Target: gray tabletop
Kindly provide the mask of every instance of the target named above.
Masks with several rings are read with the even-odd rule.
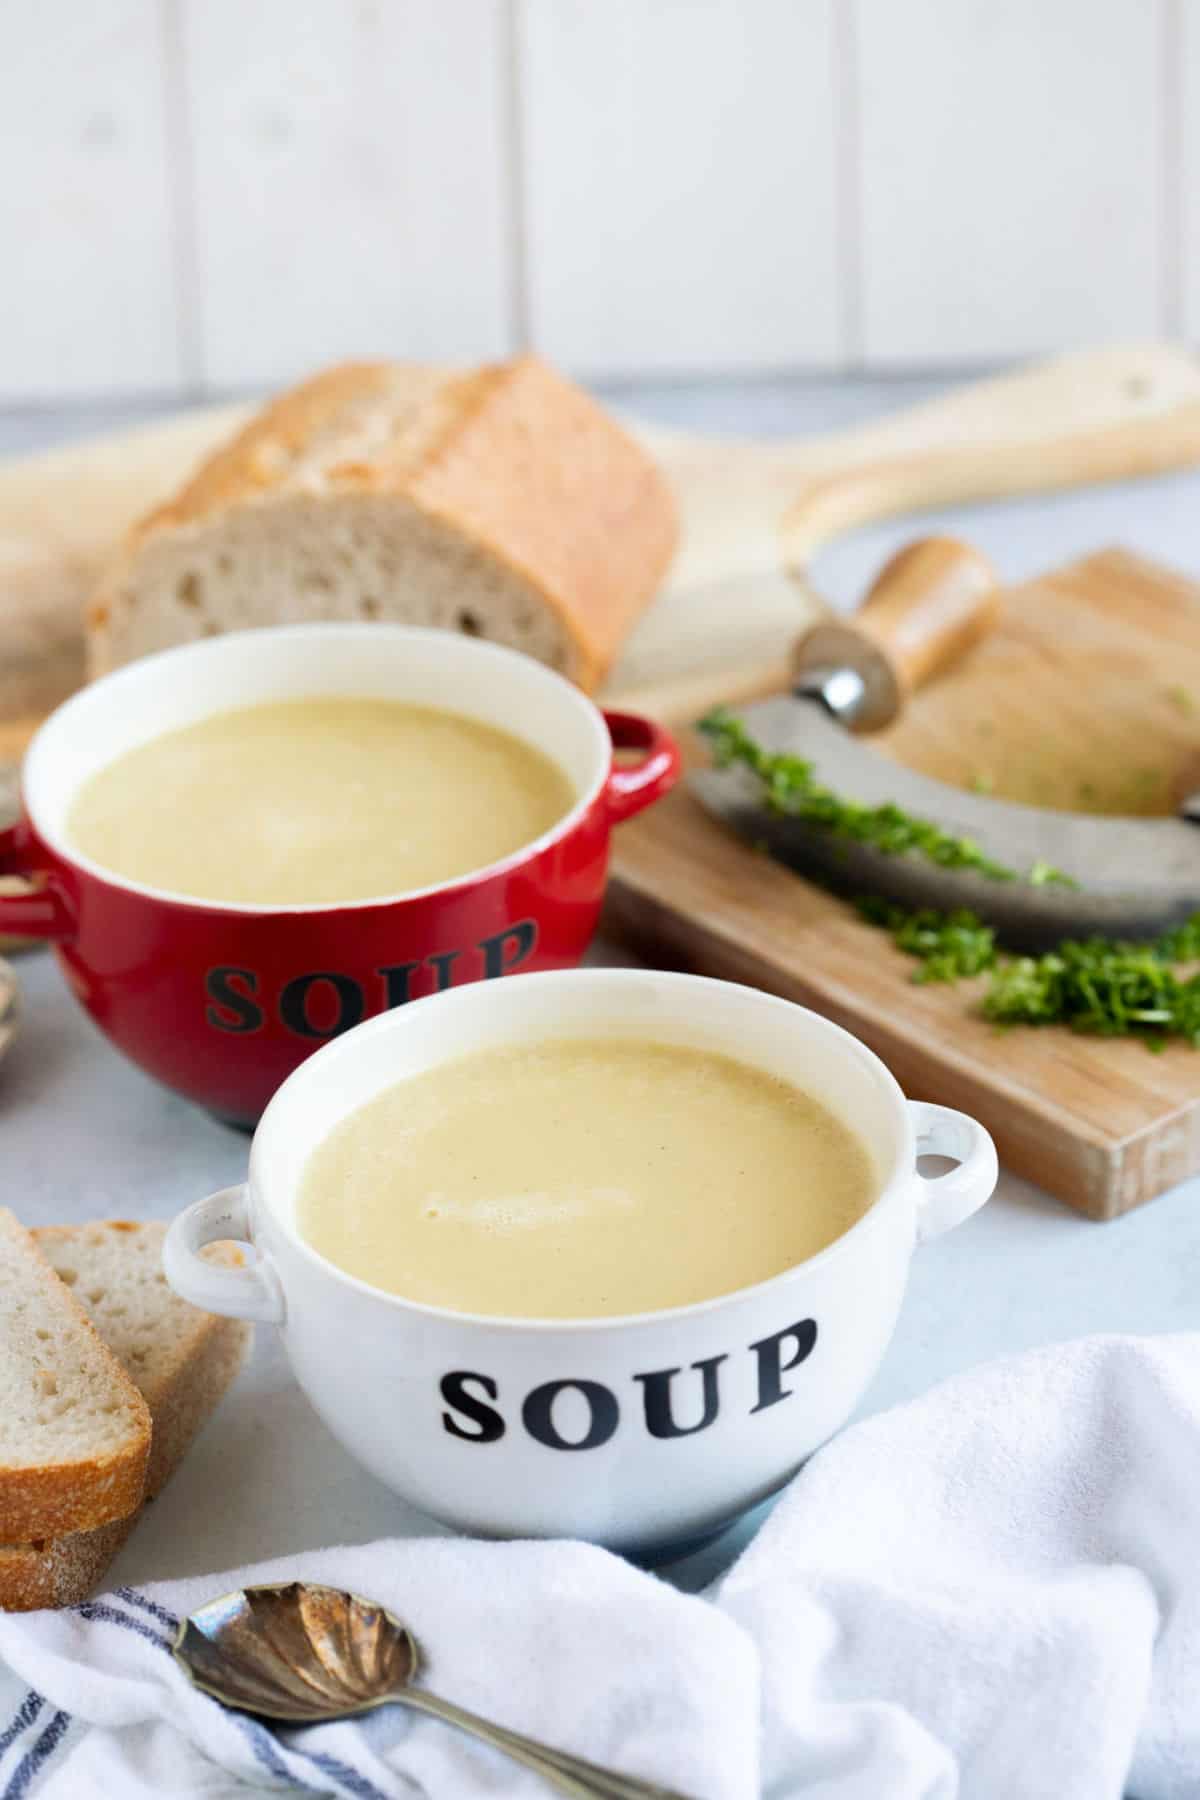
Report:
[[[1083,1221],[1028,1184],[1006,1174],[994,1201],[965,1226],[918,1252],[896,1338],[861,1410],[868,1413],[916,1394],[943,1377],[997,1354],[1092,1331],[1153,1332],[1191,1328],[1200,1286],[1200,1181],[1191,1181],[1122,1220],[1102,1226]],[[76,1008],[50,955],[38,951],[17,960],[25,1005],[24,1024],[0,1074],[0,1143],[4,1198],[28,1224],[67,1222],[102,1216],[167,1217],[199,1195],[242,1178],[248,1140],[159,1088],[117,1055]],[[175,1478],[130,1538],[113,1578],[132,1581],[213,1571],[311,1546],[438,1530],[347,1459],[297,1392],[273,1333],[261,1328],[253,1360]],[[1039,501],[940,511],[931,522],[971,538],[1014,580],[1116,541],[1200,576],[1200,472]],[[683,426],[744,434],[817,432],[924,398],[935,385],[908,381],[639,387],[614,394],[623,406]],[[842,605],[860,595],[884,555],[913,532],[910,522],[858,533],[818,559],[817,584]],[[101,412],[0,415],[0,453],[67,440],[152,411],[133,405]],[[744,1540],[753,1520],[670,1574],[684,1586],[700,1586]],[[626,960],[611,946],[599,945],[592,960]]]

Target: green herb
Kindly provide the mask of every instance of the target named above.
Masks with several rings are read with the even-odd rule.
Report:
[[[1196,714],[1197,708],[1195,699],[1189,690],[1180,685],[1167,688],[1167,696],[1178,711],[1186,717],[1191,717]]]
[[[1200,1046],[1200,974],[1182,980],[1164,957],[1162,941],[1141,944],[1096,939],[1062,944],[1054,951],[1035,958],[1015,958],[999,964],[981,1006],[986,1017],[1003,1024],[1067,1023],[1075,1031],[1103,1036],[1140,1035],[1155,1049],[1169,1036],[1181,1036],[1195,1047]],[[1200,914],[1191,923],[1200,925]]]
[[[990,774],[982,771],[976,771],[970,776],[969,785],[971,791],[984,794],[991,793],[994,788],[994,782]]]
[[[1152,941],[1140,943],[1098,938],[1065,942],[1041,956],[1007,956],[997,949],[994,930],[968,909],[911,911],[879,897],[856,902],[861,917],[890,934],[897,947],[917,961],[914,982],[949,984],[983,975],[988,981],[979,1006],[984,1016],[1000,1026],[1062,1024],[1078,1032],[1104,1036],[1138,1036],[1153,1050],[1174,1036],[1200,1048],[1200,973],[1182,974],[1185,965],[1200,963],[1200,912]],[[867,807],[844,801],[815,781],[811,764],[798,757],[768,753],[755,743],[739,720],[719,708],[699,726],[711,740],[717,765],[742,764],[760,778],[768,807],[893,854],[920,854],[944,867],[967,867],[996,880],[1015,881],[1016,874],[987,858],[971,840],[956,837],[893,806]],[[1025,877],[1033,885],[1070,881],[1050,864],[1038,861]]]
[[[1137,1035],[1152,1049],[1159,1049],[1169,1037],[1179,1037],[1200,1048],[1200,973],[1182,977],[1177,965],[1200,961],[1200,913],[1156,939],[1142,944],[1098,938],[1066,942],[1041,956],[1009,957],[997,953],[994,932],[973,913],[960,909],[943,915],[928,909],[912,912],[881,899],[859,901],[860,916],[889,932],[898,948],[919,961],[914,981],[951,983],[985,973],[990,977],[979,1006],[984,1016],[1001,1026],[1063,1024],[1078,1032],[1104,1036]]]
[[[755,742],[737,717],[720,707],[700,722],[699,730],[709,738],[718,768],[738,764],[750,770],[762,784],[764,805],[781,814],[796,817],[833,835],[859,842],[888,855],[918,855],[942,868],[971,869],[989,879],[1008,882],[1020,879],[1015,871],[988,857],[974,840],[949,833],[933,822],[914,817],[892,803],[872,807],[847,800],[817,782],[811,762],[792,754],[769,752]],[[1025,878],[1038,885],[1053,882],[1074,886],[1072,879],[1046,863],[1038,863]]]
[[[1155,942],[1157,954],[1163,962],[1174,964],[1200,962],[1200,913],[1196,913],[1182,924],[1163,933]]]
[[[962,908],[943,914],[929,908],[911,912],[884,899],[872,898],[857,901],[858,912],[869,922],[888,931],[899,948],[921,963],[913,978],[918,983],[952,983],[992,968],[996,961],[995,932],[970,911]]]

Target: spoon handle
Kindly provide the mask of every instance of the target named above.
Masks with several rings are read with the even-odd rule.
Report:
[[[482,1718],[423,1689],[404,1686],[393,1697],[401,1703],[452,1724],[507,1754],[539,1773],[559,1791],[582,1800],[690,1800],[687,1796],[632,1776],[626,1776],[519,1734]]]

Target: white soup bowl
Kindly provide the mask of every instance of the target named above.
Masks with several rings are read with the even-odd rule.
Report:
[[[748,987],[676,973],[601,969],[543,973],[448,991],[367,1021],[319,1050],[286,1080],[266,1109],[252,1143],[248,1182],[194,1203],[170,1227],[163,1262],[171,1287],[201,1308],[276,1324],[300,1385],[327,1426],[354,1457],[416,1507],[469,1533],[504,1536],[575,1536],[650,1555],[710,1534],[779,1487],[848,1419],[876,1370],[894,1329],[915,1245],[960,1223],[990,1196],[998,1171],[993,1142],[977,1122],[941,1106],[908,1102],[882,1062],[846,1031],[811,1012]],[[694,1304],[631,1316],[551,1320],[480,1316],[408,1301],[348,1275],[313,1250],[296,1228],[296,1199],[308,1156],[341,1120],[389,1085],[465,1054],[507,1044],[610,1036],[718,1050],[795,1084],[850,1126],[871,1156],[875,1196],[860,1220],[822,1252],[753,1286]],[[226,1237],[250,1242],[257,1256],[243,1269],[212,1265],[198,1255],[205,1243]],[[952,1157],[958,1166],[931,1179],[917,1170],[922,1154]]]

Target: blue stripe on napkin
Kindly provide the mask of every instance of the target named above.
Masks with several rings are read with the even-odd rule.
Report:
[[[0,1736],[0,1757],[2,1757],[21,1734],[26,1729],[36,1720],[45,1703],[43,1696],[30,1689],[10,1724]]]
[[[55,1713],[41,1735],[19,1763],[4,1791],[4,1800],[21,1800],[65,1733],[71,1721],[69,1713],[60,1711]]]
[[[251,1715],[228,1708],[226,1714],[245,1736],[257,1761],[270,1775],[310,1794],[328,1794],[327,1780],[332,1780],[356,1800],[387,1800],[387,1795],[370,1778],[334,1756],[289,1744],[281,1747],[268,1726]],[[165,1638],[143,1621],[103,1601],[85,1601],[70,1609],[89,1622],[108,1623],[132,1632],[164,1652],[170,1653],[179,1622],[175,1615],[132,1588],[122,1587],[111,1596],[138,1608],[171,1630],[172,1638]],[[72,1722],[69,1713],[57,1711],[29,1752],[22,1759],[0,1796],[0,1800],[22,1800]],[[35,1721],[45,1703],[43,1697],[31,1690],[11,1723],[0,1737],[0,1755]],[[293,1761],[301,1760],[312,1765],[328,1779],[317,1785],[290,1767],[281,1750]]]
[[[167,1649],[171,1647],[169,1641],[138,1619],[133,1618],[102,1602],[82,1602],[72,1609],[81,1617],[90,1622],[95,1621],[114,1623],[134,1632],[157,1647]]]
[[[178,1617],[149,1598],[127,1585],[115,1589],[115,1596],[120,1598],[128,1604],[139,1608],[162,1623],[173,1632],[178,1631],[179,1621]]]

